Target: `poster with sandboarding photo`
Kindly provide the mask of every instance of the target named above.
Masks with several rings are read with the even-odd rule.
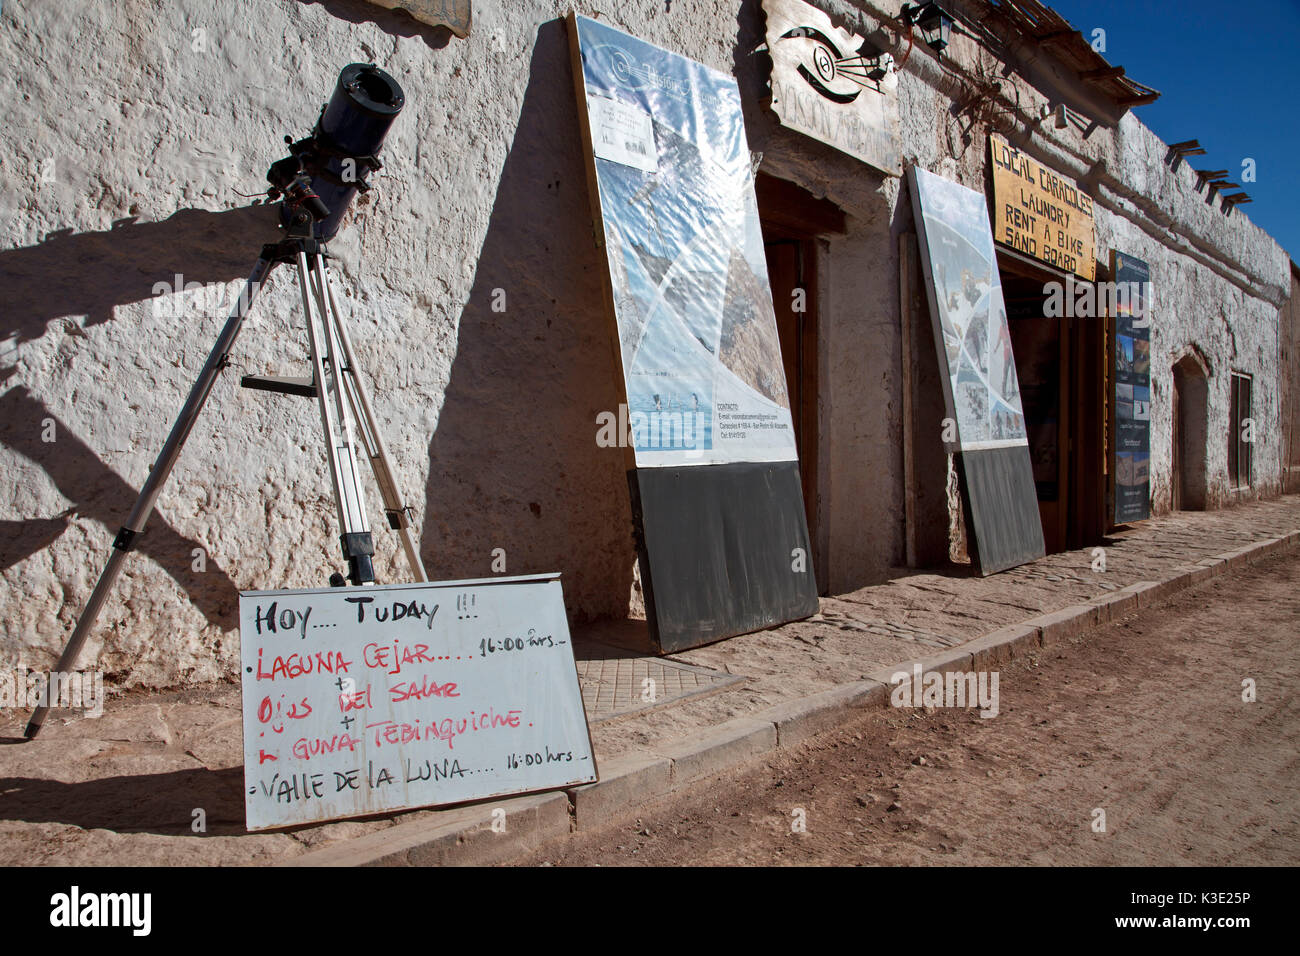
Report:
[[[970,519],[972,558],[980,574],[992,574],[1044,556],[1045,548],[1020,389],[985,197],[981,193],[914,166],[909,177],[915,220],[948,417],[955,423],[955,441],[948,444],[961,468],[963,498]]]

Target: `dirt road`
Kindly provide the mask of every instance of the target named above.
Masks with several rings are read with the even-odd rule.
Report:
[[[1279,558],[1233,573],[1065,646],[1047,648],[1000,669],[998,716],[982,719],[973,709],[873,710],[802,747],[648,804],[632,818],[546,846],[521,862],[532,865],[1007,864],[1153,864],[1275,865],[1300,863],[1300,788],[1296,788],[1300,742],[1300,560]],[[1243,702],[1243,680],[1254,680],[1256,701]]]

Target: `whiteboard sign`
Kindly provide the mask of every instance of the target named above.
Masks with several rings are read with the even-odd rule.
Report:
[[[252,592],[240,594],[240,615],[246,818],[249,831],[548,789],[595,781],[596,771],[557,574],[442,583]]]

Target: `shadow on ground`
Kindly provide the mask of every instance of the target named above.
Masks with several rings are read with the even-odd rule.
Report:
[[[71,783],[39,778],[0,778],[0,793],[5,794],[0,806],[0,820],[71,825],[87,830],[104,829],[122,833],[142,832],[192,836],[193,810],[201,807],[206,813],[207,836],[244,835],[243,768],[216,770],[197,768],[163,773],[112,777]]]

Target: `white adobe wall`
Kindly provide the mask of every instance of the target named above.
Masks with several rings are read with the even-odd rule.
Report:
[[[615,371],[603,315],[563,25],[567,2],[478,3],[472,37],[463,41],[353,0],[115,0],[24,0],[0,13],[0,123],[6,145],[0,155],[0,447],[0,661],[52,666],[224,317],[181,295],[182,314],[155,316],[153,285],[178,273],[233,296],[265,241],[276,238],[271,216],[235,193],[262,190],[267,165],[284,154],[283,134],[305,135],[345,63],[374,60],[400,80],[408,102],[384,149],[385,172],[333,245],[340,290],[405,494],[416,508],[429,574],[442,578],[487,575],[493,548],[505,548],[509,573],[560,570],[573,618],[624,614],[635,604],[630,510],[620,451],[595,446],[597,412],[615,407]],[[291,272],[279,272],[235,350],[235,365],[219,383],[84,657],[122,684],[164,685],[233,676],[237,668],[236,591],[250,588],[320,586],[340,564],[336,523],[314,403],[238,388],[238,374],[300,371],[306,351]],[[379,568],[407,574],[372,496]],[[505,290],[507,312],[492,311],[495,289]],[[45,420],[53,420],[57,441],[41,441]],[[205,555],[205,571],[192,570],[196,547]]]
[[[1116,142],[1123,182],[1136,196],[1124,197],[1103,188],[1112,204],[1098,220],[1098,242],[1144,259],[1151,265],[1156,305],[1152,330],[1152,504],[1157,514],[1170,508],[1173,365],[1194,349],[1210,367],[1206,461],[1207,506],[1216,508],[1239,500],[1276,494],[1281,492],[1281,440],[1278,377],[1278,323],[1280,308],[1287,298],[1288,257],[1277,243],[1249,220],[1241,207],[1228,216],[1194,189],[1195,176],[1187,164],[1172,172],[1164,161],[1168,146],[1130,114],[1121,124]],[[1251,415],[1255,422],[1252,484],[1248,492],[1230,489],[1227,473],[1230,404],[1229,391],[1232,371],[1254,376]]]
[[[384,150],[385,174],[335,242],[339,283],[366,371],[383,371],[375,401],[407,495],[419,514],[426,563],[434,577],[488,574],[492,548],[505,548],[510,573],[560,570],[573,618],[624,614],[638,604],[622,452],[595,446],[595,414],[614,407],[616,370],[607,336],[562,23],[569,2],[477,3],[472,37],[463,41],[354,0],[25,0],[0,12],[0,123],[6,143],[0,162],[0,467],[11,479],[0,487],[0,660],[51,665],[221,322],[194,294],[170,297],[179,314],[155,314],[154,285],[179,273],[231,296],[274,227],[267,212],[235,194],[260,190],[266,165],[283,154],[282,134],[305,134],[344,63],[375,60],[403,83],[409,101]],[[315,408],[309,402],[238,389],[236,374],[299,369],[304,349],[292,284],[282,273],[264,299],[174,474],[140,553],[132,559],[86,656],[123,684],[163,685],[233,676],[238,653],[233,608],[237,589],[318,585],[340,560]],[[911,219],[897,182],[776,125],[762,107],[759,0],[630,0],[578,9],[739,77],[751,146],[764,154],[763,168],[835,200],[850,216],[851,235],[824,247],[821,553],[831,557],[833,591],[861,585],[902,559],[902,482],[896,236]],[[1147,160],[1116,164],[1126,144],[1099,135],[1035,148],[1063,173],[1104,159],[1123,182],[1156,200],[1124,215],[1124,189],[1102,197],[1098,241],[1136,243],[1159,273],[1177,263],[1192,273],[1184,300],[1168,304],[1220,367],[1271,374],[1268,326],[1286,267],[1279,248],[1239,213],[1228,219],[1195,207],[1186,184]],[[985,127],[964,144],[946,84],[916,51],[899,89],[907,157],[983,191]],[[375,513],[380,569],[398,553]],[[1164,234],[1183,238],[1168,264],[1152,246]],[[1185,344],[1160,332],[1158,369]],[[1257,475],[1272,466],[1267,436],[1256,456]],[[1157,401],[1155,449],[1168,443]],[[507,312],[491,311],[496,288],[506,290]],[[827,8],[859,16],[845,0],[827,0]],[[193,548],[205,553],[205,571],[192,571]],[[56,442],[41,441],[46,419],[54,420]],[[1150,136],[1128,119],[1124,136]]]
[[[383,151],[386,169],[333,244],[340,288],[366,371],[383,371],[375,402],[408,499],[418,511],[426,566],[435,578],[487,574],[493,548],[504,548],[511,574],[560,569],[574,620],[636,612],[640,605],[622,452],[594,445],[596,413],[615,407],[616,371],[606,328],[562,20],[568,0],[477,4],[473,34],[465,41],[353,0],[141,0],[30,0],[0,13],[0,122],[10,148],[0,152],[0,176],[14,187],[0,195],[0,467],[13,479],[0,488],[0,660],[52,665],[225,314],[210,303],[236,295],[262,242],[275,237],[272,215],[235,194],[259,191],[267,164],[283,155],[282,135],[306,133],[346,62],[374,60],[402,82],[408,102]],[[300,370],[304,346],[291,277],[280,272],[235,349],[237,365],[218,386],[84,655],[122,685],[164,685],[234,676],[237,659],[235,596],[239,589],[319,585],[341,563],[315,408],[309,402],[239,389],[237,374]],[[897,481],[896,363],[888,349],[862,354],[862,329],[841,329],[827,343],[844,384],[869,377],[882,418],[857,414],[852,389],[837,393],[829,422],[840,437],[828,514],[846,585],[879,562],[879,546],[862,528],[902,524],[860,464],[865,455]],[[763,29],[756,0],[636,1],[617,8],[578,2],[580,10],[740,77],[752,115],[758,96],[754,38]],[[839,201],[872,228],[890,218],[890,203],[849,159],[831,170]],[[178,274],[215,292],[167,297],[159,315],[152,289]],[[398,561],[397,545],[375,512],[379,569]],[[868,266],[890,242],[872,233],[855,255]],[[883,301],[868,323],[885,335],[894,322]],[[856,292],[844,285],[828,309],[852,308]],[[507,313],[491,311],[496,288],[506,290]],[[45,421],[53,420],[56,442],[41,441]]]

